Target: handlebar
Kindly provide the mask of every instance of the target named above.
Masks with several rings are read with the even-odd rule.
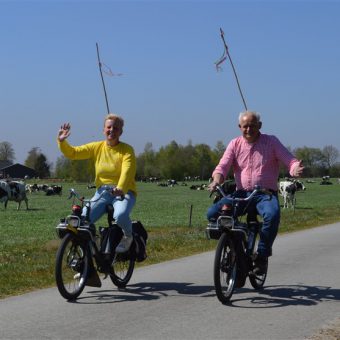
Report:
[[[69,189],[70,193],[68,199],[70,199],[73,197],[77,198],[80,201],[84,203],[95,202],[99,200],[105,192],[111,192],[117,187],[114,185],[104,185],[100,187],[103,189],[104,189],[96,200],[85,199],[85,198],[80,196],[74,188]],[[120,198],[122,201],[124,198],[123,194]]]
[[[271,192],[266,189],[260,188],[257,184],[254,189],[249,196],[245,198],[235,197],[230,198],[224,191],[222,187],[220,185],[216,185],[215,191],[218,191],[223,197],[227,197],[236,202],[245,201],[249,201],[259,192],[267,194],[272,195],[272,192]]]

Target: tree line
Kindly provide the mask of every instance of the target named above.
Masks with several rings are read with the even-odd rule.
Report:
[[[192,145],[190,142],[185,146],[180,145],[173,141],[165,147],[161,147],[158,151],[153,150],[151,143],[147,143],[142,153],[137,156],[137,174],[139,179],[154,177],[166,179],[171,179],[182,180],[186,177],[198,177],[203,180],[208,180],[223,154],[226,146],[219,140],[212,150],[207,144],[202,144]],[[339,150],[333,146],[329,145],[322,149],[316,148],[311,148],[306,146],[293,149],[287,147],[295,157],[303,161],[305,168],[303,177],[320,177],[325,176],[340,177],[340,173]],[[280,177],[285,177],[289,176],[287,170],[282,166],[280,172]],[[232,169],[228,175],[232,178]]]
[[[137,162],[137,180],[147,180],[151,178],[182,180],[186,178],[199,178],[202,180],[208,180],[213,170],[222,156],[226,146],[222,141],[218,141],[213,148],[206,144],[198,144],[194,145],[189,141],[187,145],[180,145],[175,141],[171,141],[168,145],[160,147],[158,151],[154,150],[152,143],[147,143],[144,148],[143,152],[136,156]],[[53,164],[48,162],[48,158],[42,152],[39,147],[33,147],[28,153],[24,165],[35,170],[39,178],[46,178],[53,177],[63,179],[87,182],[93,182],[94,178],[94,165],[91,160],[75,161],[71,161],[63,156],[59,156],[52,172]],[[327,175],[333,177],[340,177],[340,173],[339,150],[330,144],[321,149],[304,146],[293,149],[287,147],[298,159],[302,159],[305,167],[304,177],[321,177]],[[13,163],[15,159],[15,152],[10,142],[0,142],[0,160],[5,160]],[[288,176],[286,170],[282,167],[279,177],[284,177]]]

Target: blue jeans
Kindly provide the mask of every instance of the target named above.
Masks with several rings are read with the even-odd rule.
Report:
[[[272,246],[277,235],[280,221],[280,207],[278,198],[276,194],[271,195],[260,193],[253,197],[253,198],[249,205],[250,208],[256,208],[257,212],[262,218],[263,222],[261,231],[260,232],[260,239],[257,251],[259,255],[267,257],[272,255]],[[226,197],[215,203],[208,209],[207,216],[208,220],[210,220],[218,217],[220,211],[223,204],[233,204],[230,198]],[[244,210],[248,202],[241,202],[236,215],[241,215],[245,213]],[[241,197],[248,197],[251,192],[239,191],[234,196]]]
[[[98,201],[96,201],[104,189],[99,187],[94,195],[91,199],[91,209],[89,218],[91,223],[94,223],[101,217],[106,213],[106,207],[108,204],[112,204],[114,208],[114,212],[113,217],[118,225],[124,232],[125,236],[132,236],[132,222],[130,218],[130,214],[134,205],[136,201],[136,198],[133,192],[129,191],[125,196],[123,200],[120,200],[120,197],[113,196],[110,192],[106,191],[101,197]],[[86,214],[86,207],[84,207],[82,214],[84,217]]]

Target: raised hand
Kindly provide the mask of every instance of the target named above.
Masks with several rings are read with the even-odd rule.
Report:
[[[296,177],[300,177],[302,175],[304,168],[303,164],[302,163],[302,159],[295,167],[293,171],[294,172],[293,176]]]
[[[68,123],[64,123],[61,127],[58,132],[58,137],[57,137],[60,142],[64,141],[70,134],[71,125]]]

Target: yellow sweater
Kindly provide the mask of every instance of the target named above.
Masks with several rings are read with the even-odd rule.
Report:
[[[114,184],[125,193],[130,190],[137,194],[135,181],[136,169],[136,160],[133,147],[127,144],[122,142],[113,147],[107,145],[106,141],[93,142],[79,146],[71,146],[65,139],[62,143],[58,141],[59,148],[64,155],[66,157],[72,160],[77,160],[92,159],[95,164],[95,184],[97,188],[106,184],[110,185]]]

